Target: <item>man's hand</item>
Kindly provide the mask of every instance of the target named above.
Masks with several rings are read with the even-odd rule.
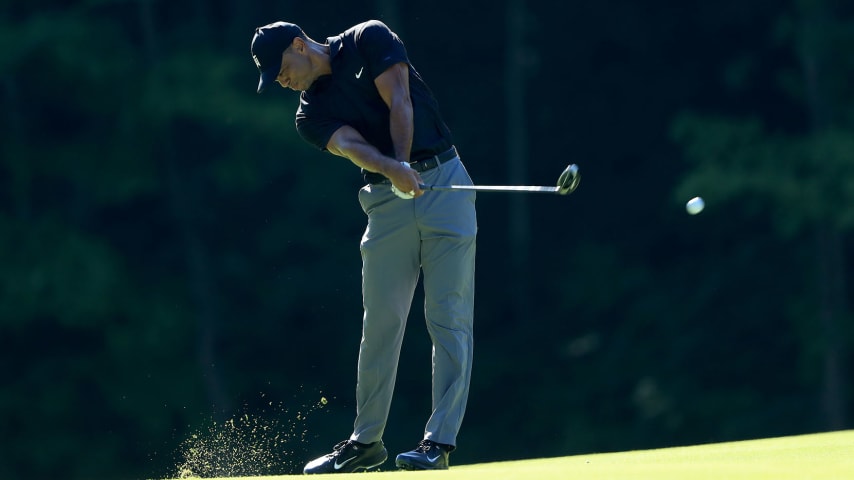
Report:
[[[368,143],[360,133],[350,126],[344,125],[333,134],[327,145],[327,149],[332,153],[349,159],[358,166],[368,171],[380,173],[389,179],[396,188],[402,192],[413,192],[414,198],[424,193],[419,186],[422,182],[420,175],[405,162],[400,162],[382,154],[373,146]]]
[[[405,162],[396,163],[396,165],[392,166],[382,173],[391,180],[393,187],[404,194],[412,195],[413,198],[423,195],[424,191],[419,188],[422,182],[420,175]],[[407,198],[399,194],[398,194],[402,198]]]

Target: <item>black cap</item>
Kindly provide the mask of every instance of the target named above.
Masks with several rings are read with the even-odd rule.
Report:
[[[281,68],[282,54],[291,44],[296,37],[306,37],[301,28],[293,24],[282,21],[256,28],[251,47],[251,53],[254,61],[260,72],[260,79],[256,92],[261,93],[268,85],[275,81]]]

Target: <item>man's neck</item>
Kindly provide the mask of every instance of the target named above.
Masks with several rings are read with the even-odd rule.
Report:
[[[311,63],[319,74],[318,76],[327,75],[332,73],[331,68],[331,55],[330,57],[331,50],[329,45],[316,43],[312,41],[308,45],[310,52]]]

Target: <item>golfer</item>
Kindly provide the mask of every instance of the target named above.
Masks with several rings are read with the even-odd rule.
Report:
[[[472,185],[433,95],[410,61],[403,43],[384,23],[374,20],[359,24],[321,43],[312,40],[296,25],[281,21],[257,28],[251,43],[251,55],[260,72],[259,93],[274,83],[301,92],[295,127],[303,139],[322,150],[347,159],[360,168],[366,184],[359,192],[359,201],[369,220],[360,244],[363,267],[363,329],[358,360],[354,430],[348,439],[336,445],[332,452],[307,463],[303,473],[342,473],[371,469],[384,463],[389,455],[382,441],[393,394],[402,340],[419,274],[423,272],[425,322],[432,341],[432,410],[418,447],[395,457],[398,469],[447,469],[449,453],[455,449],[468,398],[472,362],[475,249],[477,229],[474,192],[452,191],[425,193],[419,187],[420,183]]]

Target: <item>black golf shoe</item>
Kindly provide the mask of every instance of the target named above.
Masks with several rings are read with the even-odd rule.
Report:
[[[423,440],[413,451],[402,453],[396,457],[396,466],[401,469],[408,470],[443,470],[449,468],[449,454],[454,448],[453,446],[441,444],[428,440]]]
[[[332,452],[309,462],[305,467],[303,473],[308,474],[337,473],[351,473],[371,469],[384,463],[389,455],[381,440],[370,444],[364,444],[349,440],[337,443]]]

